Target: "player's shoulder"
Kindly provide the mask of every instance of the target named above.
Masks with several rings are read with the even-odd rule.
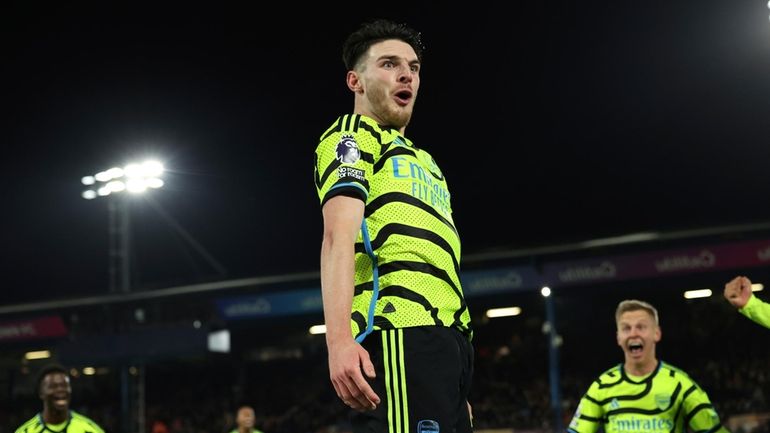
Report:
[[[372,136],[379,139],[385,131],[374,120],[366,116],[358,114],[343,114],[335,119],[335,120],[321,135],[319,141],[323,142],[330,139],[334,140],[343,135],[354,136]]]
[[[660,361],[660,365],[657,377],[663,379],[669,379],[687,383],[694,383],[693,379],[689,375],[689,374],[680,368],[666,362]]]
[[[341,132],[342,128],[345,125],[344,118],[349,115],[339,115],[334,121],[320,136],[319,141],[323,141],[332,135],[336,133]]]
[[[591,384],[588,390],[588,393],[595,398],[598,398],[609,389],[613,388],[623,382],[623,376],[619,365],[616,365],[603,371]]]
[[[603,371],[598,377],[596,381],[602,384],[611,383],[616,382],[622,379],[621,365],[617,364]]]
[[[660,361],[660,370],[658,373],[659,375],[673,377],[680,376],[685,378],[689,378],[689,375],[685,371],[678,367],[667,362]]]
[[[75,411],[71,411],[71,416],[72,418],[71,423],[77,425],[83,432],[94,433],[104,433],[104,430],[94,421],[90,418],[82,414]]]
[[[15,430],[15,433],[30,433],[38,430],[34,427],[39,427],[40,425],[39,418],[36,414],[35,416],[31,418],[25,422]]]
[[[336,118],[328,128],[320,135],[320,142],[331,136],[348,133],[356,132],[363,116],[355,114],[342,114]]]

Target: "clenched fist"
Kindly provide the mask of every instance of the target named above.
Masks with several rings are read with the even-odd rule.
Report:
[[[752,294],[751,286],[752,284],[748,277],[742,276],[737,276],[726,284],[724,290],[724,297],[734,306],[740,309],[745,306]]]

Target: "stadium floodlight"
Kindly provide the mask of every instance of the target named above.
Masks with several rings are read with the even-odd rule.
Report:
[[[756,292],[761,291],[764,289],[764,285],[760,283],[753,283],[751,286],[752,292]],[[769,5],[770,7],[770,2]]]
[[[551,295],[551,289],[547,286],[545,286],[541,288],[541,294],[542,296],[547,298],[548,297]]]
[[[231,343],[230,332],[226,329],[208,333],[208,341],[207,345],[209,351],[223,353],[230,353]]]
[[[689,290],[684,292],[684,296],[686,299],[690,299],[703,298],[709,297],[713,294],[711,289],[699,289],[697,290]]]
[[[326,326],[327,325],[324,324],[320,325],[314,325],[309,328],[309,333],[313,335],[318,335],[327,333],[326,332]]]
[[[87,200],[92,200],[100,197],[125,196],[124,192],[135,194],[142,193],[150,189],[158,189],[164,186],[164,182],[161,177],[165,171],[163,164],[155,160],[146,160],[140,163],[129,163],[122,167],[113,167],[81,178],[81,183],[88,188],[81,193],[81,197]],[[110,260],[110,292],[121,292],[130,292],[131,280],[130,203],[125,197],[108,199],[110,244],[109,256]]]
[[[122,167],[113,167],[95,174],[82,177],[81,184],[91,187],[80,194],[83,198],[89,200],[122,192],[141,193],[151,189],[159,189],[165,184],[161,177],[164,172],[163,164],[155,160],[148,160],[141,163],[130,163]]]
[[[24,358],[27,360],[34,360],[47,359],[51,357],[51,352],[48,350],[41,350],[37,351],[32,351],[25,353]]]
[[[490,309],[486,311],[486,317],[491,318],[508,317],[520,315],[522,311],[520,307],[514,307],[510,307],[498,308]]]

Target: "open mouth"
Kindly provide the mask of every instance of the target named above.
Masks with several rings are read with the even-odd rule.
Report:
[[[630,353],[635,354],[641,353],[643,350],[643,345],[640,343],[630,343],[628,346]]]
[[[395,96],[396,102],[403,106],[408,104],[412,97],[412,92],[408,90],[403,90],[398,92],[393,96]]]

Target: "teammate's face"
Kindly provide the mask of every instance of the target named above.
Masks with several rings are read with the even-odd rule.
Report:
[[[254,411],[250,408],[240,408],[237,414],[237,424],[242,427],[253,428],[255,420],[255,416]]]
[[[617,323],[617,342],[624,352],[626,360],[630,360],[638,363],[655,360],[655,344],[660,341],[661,335],[660,329],[655,323],[654,319],[650,313],[644,310],[636,310],[622,313]]]
[[[69,377],[63,373],[57,372],[46,374],[40,386],[40,397],[43,401],[45,407],[58,411],[67,411],[70,403],[71,395],[71,389]]]
[[[372,118],[380,124],[403,128],[409,123],[420,84],[420,78],[419,73],[420,65],[416,54],[410,45],[400,40],[385,40],[371,46],[363,61],[354,74],[353,81],[349,83],[359,97],[357,102],[360,113]]]

